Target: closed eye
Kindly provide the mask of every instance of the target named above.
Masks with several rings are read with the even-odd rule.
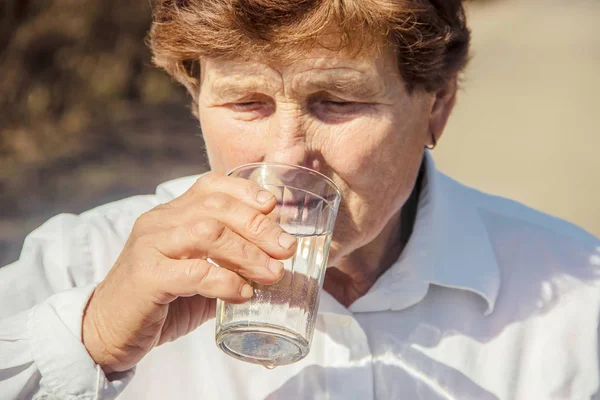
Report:
[[[265,117],[271,115],[274,111],[275,106],[272,100],[267,96],[260,94],[254,94],[254,95],[242,97],[237,100],[225,104],[225,107],[232,111],[237,118],[250,121]]]
[[[321,113],[330,114],[345,115],[347,116],[352,115],[364,109],[370,105],[368,103],[348,101],[338,100],[328,100],[324,99],[319,101],[315,104],[315,110]]]
[[[349,106],[357,103],[353,102],[337,101],[331,101],[327,100],[325,101],[321,101],[322,104],[327,105],[339,107],[342,107]]]
[[[250,101],[246,102],[243,102],[231,103],[230,106],[235,111],[253,111],[260,107],[264,105],[265,103],[257,101]]]

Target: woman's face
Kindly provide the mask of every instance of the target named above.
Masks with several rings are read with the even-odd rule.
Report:
[[[425,145],[430,143],[430,122],[436,95],[417,90],[409,94],[398,71],[395,56],[391,50],[371,59],[352,59],[328,50],[309,52],[302,60],[287,65],[267,64],[261,60],[240,62],[209,59],[202,60],[199,102],[199,116],[212,170],[224,173],[243,163],[270,161],[308,166],[330,177],[340,188],[343,198],[335,228],[330,257],[330,265],[336,265],[340,258],[371,242],[398,213],[410,194],[420,166]]]

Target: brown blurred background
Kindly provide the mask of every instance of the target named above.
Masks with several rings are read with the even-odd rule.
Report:
[[[469,16],[473,35],[472,59],[465,76],[457,106],[441,144],[435,153],[440,169],[466,183],[482,190],[514,199],[577,224],[600,237],[600,0],[499,0],[471,4]]]
[[[17,259],[24,236],[52,215],[62,212],[81,212],[96,205],[135,194],[153,192],[158,183],[174,177],[202,172],[206,167],[199,128],[190,113],[187,94],[163,73],[152,66],[144,38],[150,23],[149,1],[83,0],[0,0],[0,266]],[[465,77],[457,108],[443,140],[434,153],[440,168],[463,182],[500,195],[511,197],[576,223],[600,236],[600,161],[594,144],[600,144],[600,131],[595,123],[600,103],[600,0],[484,0],[471,2],[468,7],[473,35],[473,58]]]

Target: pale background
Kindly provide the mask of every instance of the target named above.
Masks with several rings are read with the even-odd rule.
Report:
[[[507,0],[470,5],[469,14],[473,37],[472,60],[466,72],[456,108],[440,144],[433,154],[440,169],[463,182],[487,192],[512,198],[575,223],[600,237],[600,0]]]
[[[187,94],[151,64],[149,52],[142,42],[151,21],[147,0],[0,0],[0,266],[17,259],[24,236],[54,214],[65,212],[79,213],[102,203],[141,193],[151,193],[159,182],[179,176],[203,172],[206,168],[197,122],[189,115]],[[463,81],[457,107],[446,132],[434,154],[440,168],[460,181],[489,192],[512,198],[576,223],[600,237],[600,128],[600,0],[481,0],[467,3],[473,35],[472,60]]]

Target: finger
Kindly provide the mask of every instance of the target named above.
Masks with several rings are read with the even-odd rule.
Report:
[[[212,172],[210,172],[201,176],[184,194],[168,203],[170,206],[181,207],[196,201],[203,197],[216,192],[220,192],[225,193],[251,207],[255,208],[261,212],[267,214],[276,206],[276,198],[271,192],[254,182],[249,180],[237,177],[231,177]]]
[[[216,219],[222,222],[233,231],[257,246],[262,250],[271,256],[278,259],[285,259],[289,258],[294,254],[297,243],[297,238],[283,230],[279,224],[270,217],[253,208],[226,195],[212,195],[204,198],[203,207]]]
[[[239,274],[251,280],[266,284],[273,284],[281,279],[283,272],[283,265],[280,261],[274,260],[258,247],[239,235],[217,220],[210,218],[204,218],[191,225],[181,226],[153,235],[146,239],[151,245],[157,249],[165,256],[173,259],[192,258],[205,259],[209,258],[222,267]]]
[[[270,256],[279,259],[286,259],[294,255],[296,244],[296,238],[283,230],[271,217],[264,214],[260,211],[222,192],[215,192],[185,206],[164,211],[160,219],[162,224],[167,223],[174,227],[188,225],[194,221],[201,221],[208,216],[221,222],[239,235],[256,245]]]
[[[202,259],[175,260],[164,258],[157,267],[159,289],[167,299],[169,296],[184,297],[199,295],[208,298],[218,298],[231,303],[241,303],[252,297],[253,289],[245,280],[235,273],[227,269],[216,266]]]

